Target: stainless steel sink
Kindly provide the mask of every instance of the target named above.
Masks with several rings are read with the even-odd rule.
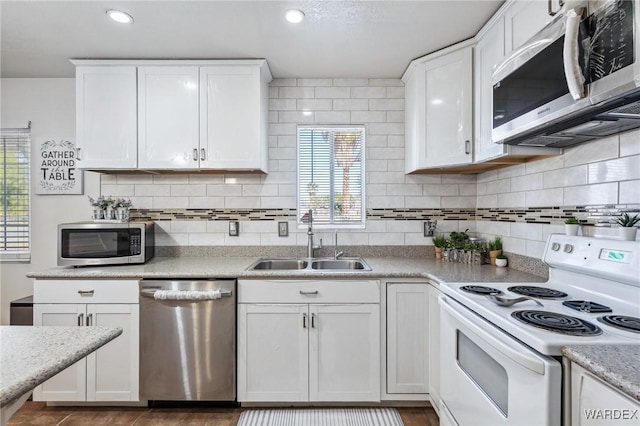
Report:
[[[311,268],[315,270],[358,270],[369,271],[372,269],[361,259],[323,259],[321,260],[314,260],[311,264]]]
[[[303,270],[308,267],[308,263],[306,260],[292,259],[260,259],[260,260],[246,269],[251,270]]]
[[[283,270],[292,271],[296,270],[313,271],[371,271],[371,269],[362,258],[348,258],[336,259],[328,258],[326,259],[260,259],[246,269],[249,270]]]

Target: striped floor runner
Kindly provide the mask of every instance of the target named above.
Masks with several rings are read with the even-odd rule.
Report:
[[[397,410],[393,408],[332,408],[330,409],[264,409],[248,410],[241,413],[237,426],[403,426],[403,422]]]

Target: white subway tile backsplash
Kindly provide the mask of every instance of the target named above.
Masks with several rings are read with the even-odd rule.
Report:
[[[526,201],[525,192],[510,192],[512,193],[498,194],[497,208],[521,208],[526,207]]]
[[[587,184],[587,165],[581,165],[579,166],[571,167],[549,171],[543,173],[543,188],[554,188],[579,185]]]
[[[135,195],[138,196],[167,196],[167,197],[171,196],[170,190],[171,186],[167,184],[162,185],[156,184],[139,184],[135,186]]]
[[[366,186],[366,195],[369,196],[380,196],[388,194],[386,190],[387,186],[388,185],[384,184],[371,184]]]
[[[270,123],[269,125],[270,133],[273,135],[278,136],[291,135],[295,136],[297,133],[297,128],[296,123]]]
[[[539,241],[525,240],[525,255],[533,258],[542,259],[545,247],[545,242]]]
[[[526,246],[527,240],[517,238],[505,237],[503,239],[503,249],[504,251],[518,254],[523,255],[527,255]]]
[[[278,186],[275,184],[258,184],[254,185],[242,185],[242,196],[253,196],[272,197],[278,195]]]
[[[370,123],[367,127],[368,133],[372,135],[404,135],[404,125],[401,123]]]
[[[99,174],[100,185],[113,185],[117,184],[117,175]]]
[[[170,189],[171,196],[186,196],[190,197],[207,196],[207,185],[203,184],[171,184]]]
[[[619,204],[636,204],[640,202],[640,180],[632,180],[632,181],[619,182]]]
[[[382,99],[386,98],[387,88],[383,87],[351,87],[351,98],[356,99],[372,99],[377,98]]]
[[[275,99],[271,98],[269,103],[269,107],[270,111],[291,111],[296,110],[296,99]]]
[[[398,159],[400,160],[388,160],[387,163],[387,170],[391,172],[393,172],[404,171],[405,163],[403,159]]]
[[[367,172],[367,184],[388,183],[404,183],[404,173],[400,172]]]
[[[266,197],[258,198],[260,201],[260,208],[286,208],[295,209],[297,200],[295,196],[291,197],[276,196],[274,197]]]
[[[619,135],[615,135],[587,143],[580,144],[572,147],[566,148],[564,152],[564,167],[569,167],[575,165],[611,159],[618,157],[619,149]]]
[[[137,209],[149,209],[153,208],[153,197],[130,197],[133,207]]]
[[[367,160],[380,159],[388,160],[389,159],[404,159],[404,149],[400,148],[387,148],[367,147]]]
[[[299,86],[332,86],[334,81],[330,78],[298,78],[296,82],[298,87]]]
[[[369,79],[365,78],[333,78],[333,85],[339,87],[356,87],[367,86],[370,84]]]
[[[224,181],[224,175],[212,174],[189,174],[189,184],[197,184],[201,183],[208,184],[222,184]]]
[[[559,206],[563,205],[563,188],[553,188],[555,189],[538,190],[530,191],[526,191],[525,196],[525,202],[527,207],[544,207]]]
[[[406,184],[387,184],[387,193],[391,195],[412,196],[421,196],[423,195],[423,185],[419,184]],[[424,194],[425,195],[439,195],[437,194]]]
[[[533,174],[551,170],[559,169],[564,167],[564,156],[560,155],[536,161],[525,163],[525,168],[526,174]]]
[[[225,197],[224,208],[261,208],[260,201],[260,197],[254,196],[245,196],[241,197]]]
[[[621,181],[640,179],[640,155],[634,155],[602,162],[592,163],[588,165],[588,184]]]
[[[405,197],[405,208],[441,208],[441,197],[437,196],[423,196],[421,197]]]
[[[400,79],[388,78],[370,78],[369,81],[369,85],[374,86],[388,86],[392,87],[394,86],[399,87],[403,87],[404,89],[404,84]]]
[[[405,198],[402,196],[366,196],[368,208],[401,208],[405,207]]]
[[[333,109],[333,103],[332,99],[296,99],[296,109],[302,111],[329,111]]]
[[[277,79],[274,79],[270,84],[270,88],[274,88],[286,86],[296,86],[297,84],[297,79],[295,78],[281,78]]]
[[[405,142],[404,135],[389,135],[387,138],[389,147],[405,147]]]
[[[225,196],[240,196],[242,193],[242,185],[222,184],[216,184],[214,185],[207,185],[206,190],[206,194],[208,197]]]
[[[477,208],[494,208],[498,207],[498,198],[496,194],[486,195],[480,195],[479,193],[476,200],[477,204]]]
[[[116,194],[120,197],[130,197],[135,195],[134,184],[123,184],[119,185],[115,184],[107,184],[101,183],[101,189],[100,191],[102,195],[107,196],[111,194]]]
[[[525,164],[516,165],[497,170],[498,173],[496,178],[501,179],[510,178],[524,175],[526,171]]]
[[[123,175],[117,175],[117,184],[151,184],[153,181],[153,176],[146,174],[127,174]]]
[[[351,115],[349,111],[316,111],[315,114],[315,122],[319,124],[350,124]]]
[[[423,221],[411,220],[401,220],[399,221],[388,221],[386,225],[386,231],[389,232],[418,233],[423,234]]]
[[[366,141],[366,145],[368,148],[377,147],[388,147],[388,137],[385,135],[373,135],[366,133],[365,137]],[[368,124],[365,128],[365,133],[367,130]],[[366,168],[366,163],[365,166]]]
[[[386,114],[387,118],[387,122],[394,123],[404,123],[404,112],[402,111],[387,111]]]
[[[523,239],[541,241],[543,233],[543,224],[530,223],[510,223],[510,236]]]
[[[619,136],[620,140],[620,156],[622,157],[632,155],[640,154],[640,129],[639,129],[624,133]]]
[[[336,99],[333,103],[333,110],[336,111],[345,111],[345,110],[349,111],[368,110],[368,99]]]
[[[189,233],[189,246],[220,246],[224,245],[225,239],[225,233]]]
[[[395,87],[387,87],[386,92],[386,98],[393,98],[404,99],[405,93],[405,91],[404,86],[397,86]]]
[[[203,233],[207,231],[206,222],[204,221],[173,220],[171,224],[171,232],[182,233]]]
[[[450,197],[443,196],[441,199],[441,208],[475,208],[476,202],[475,197]]]
[[[315,88],[315,98],[322,99],[322,98],[329,99],[341,99],[350,98],[350,87],[337,87],[319,87]]]
[[[601,204],[616,204],[618,199],[618,182],[613,183],[595,184],[582,186],[568,187],[564,187],[564,205],[578,205]]]
[[[369,171],[374,171],[378,172],[383,171],[381,172],[387,171],[387,160],[375,159],[367,159],[366,164],[366,169]]]
[[[441,184],[423,184],[422,187],[424,195],[430,195],[451,196],[455,196],[459,195],[459,185],[455,184],[447,184],[443,183]],[[474,201],[475,203],[475,196]]]
[[[305,114],[305,111],[280,111],[277,118],[277,122],[281,123],[285,123],[308,124],[314,122],[314,113],[309,114]]]
[[[369,110],[376,110],[399,111],[404,111],[404,99],[369,99]]]
[[[524,191],[542,189],[543,187],[543,177],[544,175],[541,171],[536,173],[528,174],[524,176],[511,178],[511,183],[510,187],[511,191]]]
[[[189,207],[189,197],[185,197],[167,196],[163,197],[159,196],[154,196],[152,203],[154,209],[158,208],[165,209],[180,209]]]
[[[294,184],[278,184],[278,196],[292,197],[296,197],[296,192],[297,186]]]
[[[217,209],[224,208],[224,197],[222,196],[214,197],[216,196],[208,196],[206,197],[190,197],[189,199],[188,208],[193,209]]]
[[[314,98],[315,91],[313,87],[280,87],[278,91],[279,98],[295,98],[293,99],[302,98]]]
[[[259,246],[261,241],[261,234],[255,233],[249,233],[243,232],[242,228],[244,222],[240,222],[240,236],[229,236],[228,234],[224,234],[224,245],[255,246]]]
[[[404,233],[397,233],[388,232],[384,233],[375,233],[369,235],[369,244],[373,246],[382,245],[395,245],[400,246],[405,244],[404,239]]]
[[[433,184],[442,182],[442,175],[420,174],[411,174],[409,175],[405,175],[405,183],[419,183],[428,184],[433,183]]]
[[[369,123],[378,122],[383,123],[387,121],[387,112],[383,111],[363,111],[351,111],[351,123],[356,124]]]
[[[511,179],[499,179],[501,180],[491,181],[486,183],[486,188],[487,194],[494,194],[510,192]]]

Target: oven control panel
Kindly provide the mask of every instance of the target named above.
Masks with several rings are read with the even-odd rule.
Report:
[[[568,236],[561,234],[551,234],[548,239],[543,260],[550,266],[565,269],[640,286],[640,242],[616,240],[578,236]]]

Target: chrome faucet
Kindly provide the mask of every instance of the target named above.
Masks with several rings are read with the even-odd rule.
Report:
[[[314,233],[313,232],[313,216],[312,209],[309,209],[308,214],[308,228],[307,233],[308,237],[307,256],[309,258],[314,258],[315,250],[322,248],[322,239],[320,239],[320,244],[316,246],[313,240]]]
[[[334,259],[338,259],[342,256],[344,255],[344,251],[338,251],[338,231],[335,231],[334,238],[335,243],[334,250]]]

